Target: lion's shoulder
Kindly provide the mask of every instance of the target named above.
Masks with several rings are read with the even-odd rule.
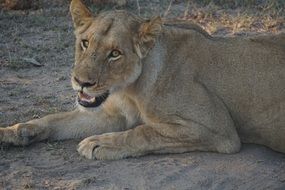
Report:
[[[195,23],[191,21],[183,20],[165,20],[164,22],[164,26],[169,27],[173,29],[180,30],[191,30],[201,34],[206,37],[208,38],[212,38],[212,36],[202,28],[202,27]]]
[[[271,45],[278,46],[285,50],[285,33],[280,33],[276,35],[260,35],[248,38],[252,41],[253,42],[254,42],[267,45]]]

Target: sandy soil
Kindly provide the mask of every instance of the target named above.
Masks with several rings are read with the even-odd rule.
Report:
[[[151,155],[140,158],[128,159],[116,161],[91,161],[80,157],[76,151],[78,141],[55,142],[51,143],[44,142],[25,147],[9,147],[2,145],[0,149],[0,189],[220,189],[285,189],[285,155],[274,152],[264,147],[255,145],[244,145],[240,153],[232,155],[196,152],[177,155]],[[73,30],[67,4],[49,4],[47,8],[28,11],[0,11],[0,126],[4,127],[16,123],[43,116],[50,113],[69,110],[74,106],[74,93],[71,88],[69,80],[69,74],[73,61],[73,47],[74,41]],[[167,16],[176,15],[178,11],[186,6],[182,4],[174,4]],[[216,35],[230,34],[232,30],[225,28],[217,28]],[[276,25],[274,31],[261,31],[264,32],[274,32],[284,30],[283,19],[280,25]],[[142,15],[146,15],[145,9],[143,3],[140,10]],[[155,5],[148,9],[156,12]],[[189,14],[194,19],[195,13]],[[256,31],[251,28],[249,32]],[[242,30],[243,34],[249,34]]]
[[[161,189],[165,190],[169,189],[215,189],[219,190],[224,189],[256,189],[260,190],[265,189],[285,189],[285,155],[279,154],[261,146],[251,145],[244,146],[240,153],[232,155],[227,155],[212,153],[206,153],[194,152],[185,154],[173,155],[151,155],[139,158],[121,160],[117,161],[97,161],[87,160],[79,156],[76,152],[77,141],[68,141],[56,143],[40,143],[24,148],[12,148],[0,151],[0,185],[6,189],[112,189],[117,190],[126,189]]]

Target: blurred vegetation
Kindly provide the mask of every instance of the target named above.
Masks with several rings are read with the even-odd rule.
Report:
[[[211,4],[211,3],[224,8],[232,8],[230,9],[241,7],[246,7],[250,8],[255,7],[269,7],[273,9],[284,9],[285,5],[285,1],[283,0],[191,0],[194,2],[205,6]]]
[[[155,15],[159,15],[166,18],[175,19],[191,20],[191,21],[200,24],[208,33],[215,35],[243,35],[259,33],[273,33],[284,32],[285,28],[285,0],[83,0],[94,12],[98,12],[106,10],[121,9],[125,9],[146,18],[151,17]],[[6,9],[27,9],[25,13],[29,14],[35,11],[39,10],[39,14],[45,14],[38,16],[39,19],[35,18],[31,24],[40,26],[46,22],[45,15],[53,15],[51,16],[59,15],[64,16],[68,15],[69,0],[0,0],[2,7]]]
[[[246,35],[260,33],[273,33],[284,32],[285,26],[285,0],[189,0],[188,3],[190,4],[189,9],[185,10],[184,15],[180,18],[191,20],[199,24],[207,31],[211,34],[216,35]]]
[[[186,3],[190,2],[190,4],[197,4],[201,6],[207,6],[211,4],[214,5],[219,6],[225,9],[234,9],[242,7],[243,8],[262,8],[266,7],[269,9],[284,10],[285,6],[285,0],[82,0],[86,3],[90,5],[103,6],[117,6],[121,7],[127,5],[137,5],[137,3],[143,4],[146,3],[158,3],[163,6],[163,5],[171,3],[175,4],[176,3]],[[22,9],[41,8],[40,5],[53,4],[61,4],[61,5],[70,3],[66,0],[7,0],[0,0],[0,4],[3,8],[10,9]]]

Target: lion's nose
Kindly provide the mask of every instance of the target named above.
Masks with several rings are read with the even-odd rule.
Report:
[[[80,80],[76,77],[74,77],[74,79],[82,88],[86,87],[90,87],[96,85],[96,82],[90,83],[92,82],[84,82]]]

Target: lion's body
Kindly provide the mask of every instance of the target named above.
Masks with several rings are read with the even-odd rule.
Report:
[[[164,62],[166,70],[164,74],[166,79],[164,84],[155,84],[154,86],[172,87],[173,92],[177,92],[177,94],[172,96],[182,103],[175,102],[179,111],[185,112],[181,108],[186,106],[192,111],[194,102],[189,99],[191,93],[199,94],[192,83],[197,83],[204,87],[209,94],[217,98],[223,103],[233,120],[242,141],[254,143],[263,144],[280,151],[285,152],[285,44],[285,34],[281,34],[273,36],[263,36],[247,38],[242,37],[226,38],[210,38],[206,36],[198,30],[194,29],[183,30],[174,28],[167,28],[165,33],[160,41],[162,47],[167,47],[164,53],[166,62]],[[182,94],[179,89],[183,89],[188,91],[188,93]],[[153,56],[157,58],[158,53],[153,51]],[[164,48],[158,47],[160,52]],[[165,45],[166,40],[170,43]],[[167,93],[162,92],[159,96]]]
[[[226,153],[233,153],[239,151],[241,142],[263,144],[275,150],[285,153],[285,34],[247,38],[242,37],[228,38],[213,38],[196,25],[181,23],[167,23],[163,26],[160,19],[144,21],[140,18],[121,11],[109,12],[101,14],[94,19],[88,11],[79,0],[72,0],[71,10],[75,26],[77,39],[76,52],[76,58],[72,81],[74,89],[87,93],[95,98],[107,90],[111,92],[107,99],[101,106],[94,109],[85,108],[81,105],[76,111],[52,115],[0,130],[0,141],[18,144],[27,144],[45,139],[59,140],[63,139],[92,136],[82,141],[79,145],[78,152],[88,158],[105,159],[117,159],[132,156],[138,156],[150,153],[179,153],[196,150]],[[112,48],[116,50],[116,58],[105,57],[106,52],[110,52]],[[82,49],[82,38],[90,40]]]
[[[222,99],[231,115],[237,129],[242,142],[248,142],[262,144],[266,145],[276,150],[285,152],[285,68],[285,34],[281,34],[277,36],[264,36],[252,38],[244,38],[225,39],[220,42],[213,42],[211,54],[208,58],[212,60],[207,62],[207,66],[203,66],[204,70],[200,73],[201,79],[209,89],[211,91]]]

